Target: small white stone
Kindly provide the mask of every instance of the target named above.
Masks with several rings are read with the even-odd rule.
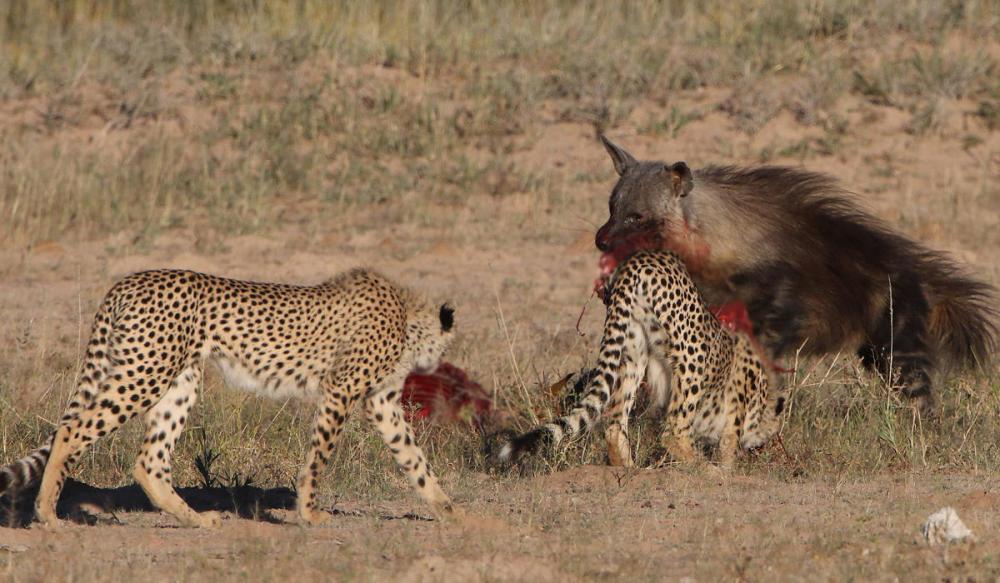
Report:
[[[972,536],[972,533],[966,526],[951,507],[944,507],[928,517],[922,528],[922,533],[928,544],[935,545],[960,541]]]

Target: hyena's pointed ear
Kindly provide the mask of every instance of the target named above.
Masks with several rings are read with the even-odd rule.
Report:
[[[612,159],[615,170],[619,176],[624,175],[626,171],[638,164],[636,160],[632,155],[609,140],[602,133],[599,137]]]
[[[685,197],[690,193],[693,187],[693,179],[691,171],[685,162],[677,162],[671,165],[664,166],[663,172],[668,176],[672,191],[676,197]]]
[[[447,304],[442,304],[440,308],[439,317],[442,332],[445,333],[449,332],[452,328],[454,324],[454,308]]]

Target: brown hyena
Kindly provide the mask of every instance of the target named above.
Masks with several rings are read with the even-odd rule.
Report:
[[[610,197],[610,218],[596,233],[596,246],[606,254],[603,262],[611,269],[616,259],[641,246],[678,252],[710,303],[745,302],[755,333],[771,356],[776,358],[800,350],[807,356],[856,349],[865,366],[881,371],[908,395],[925,404],[932,395],[930,374],[936,363],[983,364],[990,359],[998,344],[996,295],[993,287],[969,277],[946,257],[904,237],[858,207],[830,177],[795,168],[775,167],[752,168],[710,167],[692,172],[685,163],[641,162],[602,136],[619,177]]]

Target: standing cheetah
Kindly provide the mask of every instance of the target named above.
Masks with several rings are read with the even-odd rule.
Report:
[[[0,492],[20,489],[42,479],[36,505],[37,517],[47,525],[57,525],[56,503],[68,472],[96,440],[112,432],[139,413],[147,428],[134,469],[135,478],[154,504],[186,526],[217,526],[221,517],[215,512],[196,513],[178,495],[172,486],[170,454],[197,397],[205,361],[215,361],[231,385],[271,397],[300,396],[319,401],[311,444],[297,482],[298,516],[303,523],[316,524],[326,515],[316,507],[316,484],[355,401],[363,398],[367,419],[371,421],[418,492],[439,516],[453,512],[451,500],[440,488],[405,419],[399,401],[405,376],[412,370],[428,371],[437,365],[453,334],[453,309],[444,304],[437,311],[410,293],[369,270],[356,269],[315,287],[239,281],[188,271],[172,270],[147,271],[129,276],[110,289],[96,315],[77,390],[48,443],[24,458],[0,470]]]
[[[750,449],[764,445],[778,430],[778,416],[784,408],[784,397],[746,336],[727,331],[710,312],[677,254],[639,249],[618,266],[608,284],[606,320],[597,368],[579,404],[567,415],[504,443],[495,454],[495,463],[510,463],[547,445],[554,446],[565,436],[571,437],[590,429],[610,400],[610,420],[605,431],[612,465],[633,466],[626,426],[644,375],[658,405],[667,404],[665,425],[660,438],[669,455],[680,462],[694,459],[694,437],[703,437],[719,445],[719,462],[729,466],[739,448]]]

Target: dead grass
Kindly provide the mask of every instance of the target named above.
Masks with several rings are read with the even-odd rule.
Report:
[[[550,195],[550,185],[491,158],[532,142],[530,128],[552,102],[563,120],[590,124],[599,133],[620,126],[644,99],[668,104],[676,93],[709,86],[734,88],[731,98],[720,104],[738,127],[752,135],[785,108],[805,123],[847,123],[833,105],[849,93],[906,110],[912,117],[905,130],[918,134],[942,131],[948,119],[965,114],[950,103],[965,97],[980,102],[976,113],[987,122],[996,94],[996,55],[968,41],[997,30],[996,3],[869,3],[865,5],[776,3],[735,7],[722,3],[552,4],[417,2],[397,6],[278,2],[265,5],[194,0],[180,3],[6,3],[2,23],[6,38],[0,64],[8,118],[1,155],[9,186],[0,197],[0,216],[13,226],[3,238],[22,244],[60,234],[86,238],[126,227],[145,237],[200,215],[213,228],[230,234],[273,229],[264,207],[288,197],[305,197],[336,214],[342,205],[375,202],[386,192],[422,188],[422,178],[456,188],[431,189],[428,203],[452,201],[461,191],[484,188],[497,195],[528,190]],[[646,132],[675,134],[706,111],[701,108],[647,121]],[[828,142],[815,150],[822,155],[836,154],[843,145]]]

